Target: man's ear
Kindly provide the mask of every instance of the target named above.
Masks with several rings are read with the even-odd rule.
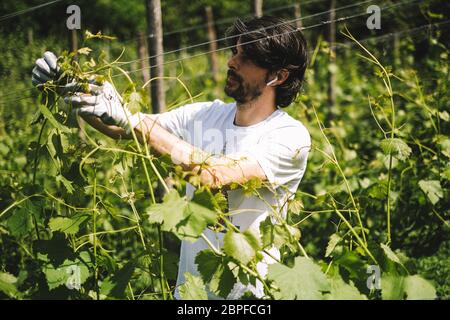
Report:
[[[278,71],[273,73],[273,74],[270,81],[266,84],[269,86],[275,86],[273,87],[280,85],[286,81],[289,76],[289,71],[286,69],[281,69]]]
[[[277,72],[278,77],[278,85],[280,85],[286,81],[289,76],[289,71],[286,69],[282,69]]]

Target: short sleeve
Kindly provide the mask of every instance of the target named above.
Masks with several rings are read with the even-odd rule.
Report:
[[[204,108],[211,106],[212,102],[197,102],[199,103],[188,104],[173,110],[156,115],[156,118],[159,124],[168,131],[182,139],[186,139],[186,133],[188,129],[188,123],[192,121],[195,117],[198,112]]]
[[[249,158],[256,160],[264,172],[269,182],[275,188],[281,185],[289,186],[299,183],[302,178],[306,168],[307,160],[311,144],[310,136],[306,128],[302,126],[294,126],[277,129],[263,137],[258,143],[251,147],[245,152]]]

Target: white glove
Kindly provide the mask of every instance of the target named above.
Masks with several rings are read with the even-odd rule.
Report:
[[[32,71],[32,84],[40,90],[44,84],[49,81],[54,81],[58,80],[61,75],[61,69],[58,64],[56,55],[52,52],[46,51],[42,58],[37,59],[35,66]],[[78,84],[74,81],[67,81],[70,79],[65,79],[66,83],[62,84],[58,84],[56,88],[56,92],[61,95],[79,90]]]
[[[75,107],[79,115],[93,115],[99,117],[104,124],[118,126],[126,130],[129,135],[132,127],[134,129],[138,123],[144,119],[145,115],[141,113],[138,113],[133,115],[123,103],[122,99],[111,83],[105,82],[103,85],[89,84],[89,88],[90,94],[80,93],[75,93],[74,95],[65,97],[64,100],[66,103],[71,104]]]
[[[57,79],[60,71],[59,65],[58,67],[57,62],[57,58],[54,53],[48,51],[44,53],[42,58],[37,59],[34,67],[32,73],[32,82],[34,86],[38,86],[43,84],[48,81]]]

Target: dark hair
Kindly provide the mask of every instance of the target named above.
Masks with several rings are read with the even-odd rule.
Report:
[[[288,106],[296,97],[302,86],[308,61],[307,50],[307,44],[302,32],[284,20],[276,17],[265,16],[260,18],[256,18],[246,21],[238,19],[234,22],[233,26],[227,30],[227,37],[231,37],[229,40],[229,46],[235,46],[240,39],[240,43],[252,42],[242,46],[243,52],[257,65],[272,72],[275,72],[283,68],[289,70],[289,75],[285,82],[276,87],[276,102],[277,106],[284,107]]]

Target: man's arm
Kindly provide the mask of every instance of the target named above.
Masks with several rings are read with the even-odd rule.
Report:
[[[99,117],[92,115],[85,115],[80,117],[85,121],[94,128],[100,132],[104,134],[113,139],[119,140],[132,139],[132,135],[126,133],[126,130],[118,126],[105,124]],[[145,114],[145,117],[149,117],[149,118],[153,119],[157,116],[153,114]]]
[[[226,186],[232,183],[243,183],[253,178],[258,178],[262,180],[267,180],[265,173],[257,162],[249,159],[234,160],[224,157],[211,157],[205,152],[184,141],[163,128],[156,122],[158,115],[152,114],[145,114],[144,119],[135,128],[135,133],[140,142],[144,144],[144,139],[158,154],[169,154],[173,162],[182,166],[183,170],[198,174],[200,178],[200,183],[214,189],[219,187]],[[83,116],[83,119],[96,129],[106,135],[114,139],[132,139],[132,134],[128,135],[124,129],[117,126],[104,124],[101,119],[95,116]],[[198,159],[208,159],[202,165]]]
[[[169,154],[173,162],[182,166],[184,170],[199,174],[201,184],[214,188],[228,185],[232,183],[243,183],[253,178],[258,178],[262,180],[267,180],[265,173],[257,162],[249,159],[234,160],[224,157],[213,157],[208,158],[208,154],[172,134],[157,123],[157,115],[152,115],[155,117],[147,117],[135,127],[135,132],[138,139],[143,143],[145,141],[155,150],[160,154]],[[202,164],[196,159],[207,159],[206,164]]]
[[[117,126],[104,124],[100,118],[96,116],[92,115],[85,115],[80,117],[85,121],[94,128],[100,132],[110,137],[111,138],[118,140],[130,139],[131,137],[132,136],[126,134],[126,131],[122,128]]]

